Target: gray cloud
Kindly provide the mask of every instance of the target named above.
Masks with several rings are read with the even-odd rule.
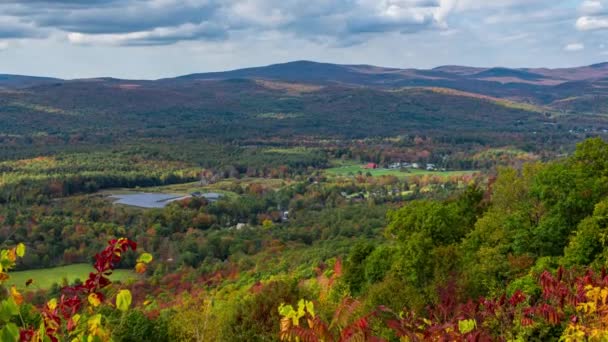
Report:
[[[226,39],[226,31],[224,27],[209,23],[193,24],[187,23],[174,27],[163,27],[150,30],[117,34],[90,34],[74,32],[68,34],[68,40],[73,43],[88,45],[106,44],[111,45],[133,45],[137,46],[146,45],[163,45],[175,43],[177,41],[182,41],[203,39],[212,41],[217,40]]]
[[[69,1],[65,0],[60,2],[42,2],[46,6],[35,5],[27,3],[21,3],[5,9],[4,12],[19,17],[25,17],[40,27],[55,28],[63,31],[96,34],[133,32],[153,29],[161,27],[177,26],[188,23],[199,24],[213,16],[218,7],[217,3],[212,1],[134,0],[115,1],[105,0],[98,0],[96,4],[85,5],[85,1]]]
[[[31,23],[29,23],[19,18],[7,16],[0,15],[0,38],[4,39],[25,38],[30,38],[41,37],[45,35],[45,30],[42,30]]]
[[[608,0],[583,0],[579,7],[579,11],[581,15],[576,22],[576,28],[581,31],[608,30]]]
[[[75,46],[113,47],[157,45],[161,47],[184,42],[207,44],[241,44],[245,41],[275,39],[279,45],[288,40],[302,40],[322,48],[347,49],[366,44],[385,36],[403,37],[402,42],[415,40],[414,36],[423,35],[450,45],[468,45],[474,40],[486,47],[497,49],[507,44],[547,50],[549,45],[556,53],[574,49],[565,47],[574,42],[586,45],[588,51],[595,45],[590,32],[608,28],[608,0],[556,0],[283,0],[0,0],[0,39],[45,38],[66,41]],[[432,45],[432,40],[417,43]]]
[[[408,33],[437,28],[443,25],[444,0],[338,0],[334,1],[318,0],[239,0],[230,2],[218,0],[128,0],[122,1],[98,0],[93,3],[73,0],[50,1],[34,0],[23,2],[12,1],[0,3],[0,11],[19,20],[26,19],[40,29],[55,30],[67,33],[73,42],[95,41],[101,43],[126,45],[135,44],[168,44],[182,40],[207,40],[226,39],[231,33],[246,30],[253,32],[281,31],[308,38],[331,37],[338,39],[346,39],[350,36],[386,32],[401,32]]]

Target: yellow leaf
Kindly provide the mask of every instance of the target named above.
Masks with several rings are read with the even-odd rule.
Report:
[[[16,260],[17,255],[16,252],[16,248],[15,248],[8,250],[8,255],[7,255],[9,260],[14,263]]]
[[[99,333],[99,329],[101,326],[101,314],[97,314],[91,317],[90,317],[87,323],[89,332],[91,335],[95,336]]]
[[[13,285],[10,290],[11,295],[13,299],[17,305],[21,305],[22,304],[24,299],[22,294],[17,291],[16,286]]]
[[[53,309],[54,311],[57,306],[57,300],[55,298],[51,299],[47,304],[47,307],[52,311]]]
[[[146,263],[146,264],[151,262],[153,260],[153,256],[151,254],[147,253],[143,253],[138,257],[137,262]]]
[[[101,302],[100,298],[96,293],[92,293],[88,296],[88,300],[91,305],[95,307],[99,306]]]
[[[146,272],[146,270],[147,268],[145,263],[139,262],[138,262],[135,267],[136,274],[137,273],[141,273],[139,274]]]
[[[23,257],[25,255],[26,247],[23,243],[19,243],[16,248],[16,253],[18,257]]]
[[[124,290],[120,290],[116,297],[116,306],[119,310],[124,312],[128,310],[132,302],[132,296],[130,291],[128,290],[122,289]]]
[[[476,328],[476,321],[473,319],[470,319],[466,320],[461,320],[458,322],[459,332],[463,334],[466,334],[472,331]]]
[[[9,279],[9,275],[6,273],[0,271],[0,283],[2,283],[7,280]]]

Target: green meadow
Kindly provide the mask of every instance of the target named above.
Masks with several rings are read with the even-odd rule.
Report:
[[[350,176],[357,175],[360,171],[363,175],[369,172],[374,177],[387,175],[391,175],[403,178],[414,176],[418,176],[431,175],[443,177],[458,176],[475,173],[478,171],[430,171],[419,169],[408,169],[404,171],[397,169],[387,169],[383,168],[373,169],[364,169],[365,164],[344,163],[344,164],[331,168],[325,170],[326,174],[333,176]]]
[[[32,279],[33,283],[26,288],[35,289],[49,289],[55,283],[62,284],[66,279],[69,284],[77,279],[84,281],[93,270],[91,264],[75,264],[71,265],[50,268],[10,272],[6,285],[10,286],[14,285],[20,289],[25,289],[27,280]],[[123,282],[132,278],[134,279],[139,276],[132,270],[116,270],[109,278],[113,281],[119,281]]]

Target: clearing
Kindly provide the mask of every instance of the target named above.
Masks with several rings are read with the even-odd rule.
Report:
[[[40,269],[21,271],[9,272],[10,277],[5,284],[9,286],[15,285],[19,289],[26,289],[25,283],[30,279],[34,281],[27,289],[49,289],[54,283],[61,284],[65,278],[70,283],[77,279],[84,281],[93,270],[93,267],[89,264],[75,264],[71,265],[50,268]],[[133,270],[120,269],[114,271],[110,278],[113,281],[119,281],[123,282],[130,279],[137,279],[138,275]]]
[[[344,162],[343,164],[335,167],[323,170],[329,175],[334,176],[352,176],[356,175],[360,172],[365,175],[368,171],[373,177],[388,175],[392,175],[397,177],[404,178],[415,176],[422,176],[427,175],[443,177],[469,175],[478,172],[474,170],[462,171],[429,171],[421,169],[407,169],[407,171],[402,171],[399,169],[388,169],[384,168],[370,169],[364,169],[365,164],[357,164],[353,162]]]

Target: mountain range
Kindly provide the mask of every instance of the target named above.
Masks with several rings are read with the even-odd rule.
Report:
[[[608,77],[608,62],[582,67],[557,69],[535,68],[512,69],[499,67],[487,68],[480,68],[461,66],[441,66],[430,70],[387,68],[368,65],[343,65],[305,61],[298,61],[281,64],[277,64],[263,67],[250,68],[221,72],[192,74],[178,77],[179,79],[199,80],[237,78],[250,78],[273,79],[287,81],[306,81],[318,83],[327,83],[336,82],[350,84],[386,86],[400,86],[409,82],[461,80],[496,82],[504,84],[511,83],[520,83],[540,85],[557,85],[573,81],[596,80]]]
[[[70,83],[100,82],[125,88],[132,87],[156,87],[182,85],[187,85],[193,82],[241,79],[277,81],[299,84],[318,85],[326,86],[330,85],[384,88],[423,87],[434,87],[447,88],[490,96],[504,98],[563,109],[582,109],[588,111],[594,109],[588,101],[596,101],[595,97],[600,96],[603,101],[608,93],[608,62],[581,67],[553,69],[543,68],[507,68],[499,67],[485,68],[461,66],[441,66],[430,70],[389,68],[367,65],[344,65],[303,61],[296,61],[281,64],[219,72],[199,73],[150,81],[103,78],[66,80],[54,78],[0,74],[0,87],[5,89],[24,88],[42,85],[54,85]]]
[[[398,86],[405,82],[417,80],[472,80],[505,83],[521,83],[541,85],[557,85],[574,81],[589,81],[608,78],[608,62],[579,67],[550,69],[546,68],[516,68],[494,67],[487,68],[451,65],[441,66],[431,69],[409,69],[391,68],[368,65],[345,65],[304,61],[296,61],[286,63],[218,72],[196,73],[170,78],[161,79],[156,81],[187,80],[215,80],[241,78],[264,79],[270,79],[288,81],[306,81],[318,83],[329,83],[333,82],[351,84],[387,86]],[[57,78],[17,75],[0,74],[0,85],[4,87],[17,87],[56,82],[66,82],[67,80]],[[82,78],[70,81],[82,81]]]
[[[439,139],[499,145],[520,141],[533,147],[541,143],[566,144],[581,137],[572,134],[600,134],[608,131],[608,63],[565,69],[526,68],[522,69],[444,66],[428,70],[388,68],[365,65],[342,65],[301,61],[223,72],[201,73],[156,80],[126,80],[111,78],[97,78],[68,80],[0,74],[0,143],[39,142],[43,145],[83,141],[114,142],[129,139],[219,139],[246,144],[256,144],[270,139],[357,138],[410,134],[431,136]]]

